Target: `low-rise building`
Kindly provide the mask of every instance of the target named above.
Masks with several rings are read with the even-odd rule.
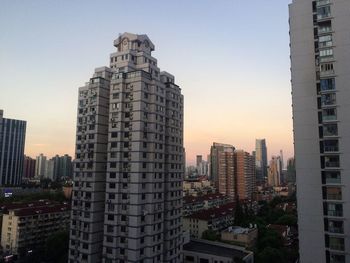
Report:
[[[231,226],[233,227],[229,227],[221,232],[221,240],[223,241],[227,241],[231,242],[235,245],[247,247],[253,247],[255,244],[257,240],[258,236],[258,231],[257,227],[243,228],[239,226]]]
[[[20,257],[30,250],[33,250],[43,245],[48,236],[55,232],[67,229],[69,225],[70,211],[70,206],[67,204],[60,204],[40,201],[27,204],[16,204],[3,207],[2,233],[1,236],[1,245],[5,254],[12,255],[10,254],[17,255]]]
[[[227,196],[217,193],[213,194],[209,194],[200,196],[185,196],[183,199],[183,215],[186,216],[201,210],[216,207],[225,204],[229,202],[229,198]]]
[[[183,218],[183,225],[184,231],[189,231],[191,238],[201,238],[204,231],[207,230],[220,231],[232,225],[234,221],[234,211],[235,203],[230,202],[222,206],[199,211]]]
[[[190,242],[184,244],[183,249],[184,263],[217,263],[221,262],[230,263],[236,263],[240,262],[249,263],[254,263],[254,256],[253,252],[247,250],[241,247],[226,244],[222,243],[209,241],[205,240],[191,239]]]

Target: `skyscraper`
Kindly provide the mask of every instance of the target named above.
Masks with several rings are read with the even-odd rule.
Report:
[[[24,156],[25,139],[26,129],[26,121],[11,119],[3,118],[3,110],[0,110],[0,186],[11,185],[18,185],[21,183],[23,174]]]
[[[252,199],[256,187],[255,168],[255,160],[254,156],[249,154],[249,153],[242,150],[235,150],[234,154],[235,172],[236,190],[238,198],[242,200],[245,199]]]
[[[156,60],[151,54],[155,47],[147,36],[124,33],[113,42],[118,51],[110,55],[110,67],[97,68],[94,75],[87,84],[79,89],[79,95],[76,154],[74,173],[74,182],[69,260],[75,262],[181,262],[182,244],[181,218],[182,196],[182,184],[184,168],[183,129],[183,99],[180,88],[175,84],[174,76],[166,72],[160,72]]]
[[[289,7],[290,19],[290,36],[293,112],[294,142],[295,147],[297,192],[300,259],[302,263],[317,262],[321,263],[332,262],[342,263],[350,261],[350,238],[347,234],[350,230],[350,191],[350,169],[349,165],[350,153],[350,106],[349,102],[350,96],[349,84],[350,80],[350,55],[349,51],[350,43],[350,1],[338,0],[294,0]]]
[[[265,183],[267,176],[267,155],[266,140],[264,139],[256,139],[255,153],[256,163],[256,179],[258,184],[262,184]]]

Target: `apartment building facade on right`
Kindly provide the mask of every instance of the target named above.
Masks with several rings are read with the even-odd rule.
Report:
[[[350,0],[293,0],[289,7],[290,19],[290,37],[293,111],[294,142],[295,148],[298,212],[300,263],[307,263],[316,262],[323,263],[335,263],[350,262],[350,236],[345,234],[350,232],[350,161],[350,86]]]

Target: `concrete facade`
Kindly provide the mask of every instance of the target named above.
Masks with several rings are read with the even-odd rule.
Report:
[[[76,158],[74,178],[70,252],[70,262],[182,262],[182,222],[181,218],[182,196],[182,184],[184,168],[183,131],[183,97],[180,89],[175,83],[174,76],[166,72],[160,72],[156,60],[151,54],[155,47],[147,36],[124,33],[113,42],[118,51],[110,55],[110,67],[96,69],[95,74],[85,86],[79,89],[79,98]]]
[[[290,21],[291,65],[292,83],[293,115],[298,211],[299,241],[300,259],[301,263],[350,262],[350,240],[348,234],[350,230],[350,189],[350,179],[348,175],[350,171],[350,106],[348,102],[350,98],[350,90],[348,86],[350,82],[350,55],[349,51],[350,39],[350,2],[343,0],[294,0],[289,7]]]

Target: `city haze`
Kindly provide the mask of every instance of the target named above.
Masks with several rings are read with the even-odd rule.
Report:
[[[289,59],[288,12],[287,5],[290,1],[256,1],[248,1],[186,1],[166,2],[160,1],[127,3],[123,1],[62,1],[3,1],[0,13],[0,67],[3,83],[1,88],[0,107],[4,109],[7,117],[27,120],[26,154],[34,157],[42,152],[49,156],[66,153],[74,155],[78,87],[82,86],[91,75],[94,67],[108,65],[109,59],[108,54],[114,51],[112,40],[121,32],[133,32],[148,35],[156,45],[155,55],[158,59],[160,68],[165,68],[174,75],[185,97],[185,145],[188,164],[194,164],[196,154],[202,154],[205,159],[213,141],[227,143],[248,151],[254,150],[256,138],[266,138],[268,158],[283,149],[285,159],[293,155]]]

